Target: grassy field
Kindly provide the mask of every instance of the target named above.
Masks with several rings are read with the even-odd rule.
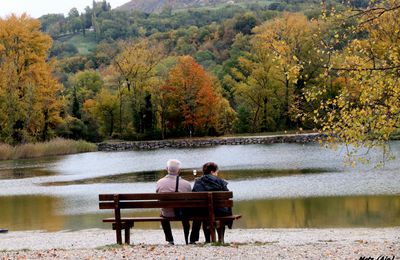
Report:
[[[96,151],[98,147],[94,144],[84,141],[80,140],[78,141],[74,140],[70,140],[59,138],[57,138],[50,141],[41,143],[34,143],[24,144],[13,146],[6,144],[0,143],[0,160],[22,159],[49,156],[71,154]]]
[[[95,34],[92,32],[86,32],[86,37],[81,34],[76,34],[69,38],[64,40],[64,42],[73,44],[78,50],[79,54],[84,55],[91,53],[95,48],[97,44],[95,37]]]

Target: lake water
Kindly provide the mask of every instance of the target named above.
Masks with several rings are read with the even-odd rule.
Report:
[[[234,212],[243,215],[242,219],[235,223],[236,227],[248,228],[339,227],[385,227],[400,226],[400,142],[391,142],[391,148],[397,159],[387,162],[383,168],[374,168],[374,165],[359,165],[354,168],[346,167],[343,163],[344,150],[339,149],[335,151],[324,148],[317,144],[304,144],[245,145],[190,149],[167,149],[148,151],[110,152],[97,152],[50,158],[0,162],[0,228],[6,228],[10,230],[73,230],[99,227],[110,229],[110,225],[101,223],[101,218],[112,215],[112,211],[98,210],[98,193],[154,192],[156,180],[163,176],[166,161],[171,158],[177,158],[183,162],[183,177],[193,182],[192,169],[199,169],[204,162],[214,161],[220,165],[220,176],[229,182],[228,188],[234,192]],[[129,215],[156,215],[157,211],[133,212]],[[137,225],[144,228],[159,228],[158,223]],[[381,155],[378,151],[371,151],[370,156],[378,161]]]

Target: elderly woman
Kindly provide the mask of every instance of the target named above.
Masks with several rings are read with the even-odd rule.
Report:
[[[209,162],[203,165],[203,176],[195,180],[194,186],[192,190],[194,192],[221,191],[229,191],[227,187],[228,183],[224,180],[218,177],[218,165],[213,162]],[[195,244],[199,239],[199,235],[201,223],[200,221],[193,221],[192,230],[190,236],[190,243]],[[227,216],[232,215],[231,208],[215,208],[215,216]],[[203,229],[206,243],[210,242],[210,231],[207,222],[203,222]],[[209,213],[206,210],[201,212],[196,212],[200,215],[205,215]],[[231,223],[227,226],[231,227]]]

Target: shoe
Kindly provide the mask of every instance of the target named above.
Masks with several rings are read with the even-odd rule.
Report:
[[[174,241],[168,241],[168,245],[174,245]]]
[[[189,244],[196,244],[196,242],[194,241],[190,241]]]

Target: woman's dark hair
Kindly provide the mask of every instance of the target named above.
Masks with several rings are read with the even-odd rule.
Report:
[[[211,174],[211,172],[216,172],[218,169],[218,165],[216,163],[212,162],[207,162],[207,163],[203,165],[203,173],[204,175]]]

